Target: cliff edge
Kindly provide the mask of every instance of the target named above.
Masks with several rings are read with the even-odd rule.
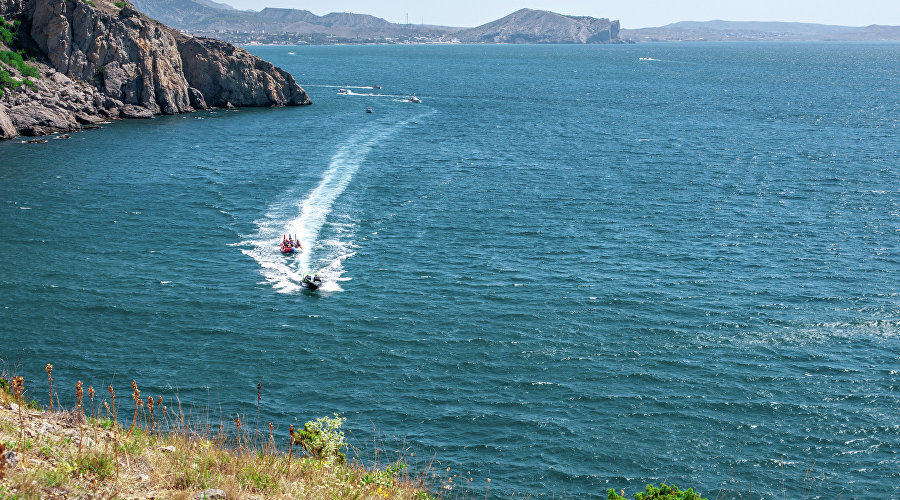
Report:
[[[148,118],[158,114],[177,114],[215,106],[278,106],[311,104],[309,97],[290,74],[240,48],[221,41],[185,35],[141,14],[126,1],[98,0],[0,0],[0,16],[9,21],[15,20],[14,43],[0,41],[0,54],[16,49],[34,59],[28,62],[40,75],[29,78],[17,65],[0,62],[0,69],[10,74],[12,85],[0,90],[0,138],[7,139],[21,134],[33,136],[78,129],[83,125],[116,118]]]

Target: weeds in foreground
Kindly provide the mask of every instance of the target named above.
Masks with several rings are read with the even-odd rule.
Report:
[[[64,495],[78,497],[191,497],[210,488],[224,489],[228,498],[252,495],[268,498],[365,498],[432,499],[425,470],[414,476],[404,460],[396,460],[383,469],[348,462],[346,455],[348,448],[342,428],[345,419],[337,414],[307,422],[299,432],[290,425],[286,449],[277,445],[277,427],[270,421],[266,440],[260,436],[259,423],[253,430],[234,417],[235,429],[220,423],[216,428],[182,412],[168,411],[161,397],[142,399],[136,382],[132,380],[132,395],[135,405],[131,422],[118,423],[115,389],[109,385],[109,399],[101,402],[106,416],[95,413],[93,388],[89,386],[90,414],[86,415],[83,384],[80,380],[75,387],[76,407],[70,411],[39,411],[24,403],[24,377],[14,377],[10,383],[0,380],[0,443],[16,441],[19,466],[13,468],[0,461],[0,498],[43,498]],[[257,387],[257,421],[262,395],[261,382]],[[17,412],[6,410],[12,402],[17,403]],[[0,460],[5,460],[4,445],[0,444]],[[52,384],[52,365],[45,368]],[[300,454],[293,452],[296,444]]]

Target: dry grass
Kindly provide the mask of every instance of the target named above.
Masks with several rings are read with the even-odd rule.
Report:
[[[74,390],[78,404],[72,411],[44,411],[26,403],[19,379],[13,384],[4,383],[0,395],[0,445],[12,451],[13,455],[0,454],[13,460],[0,460],[0,498],[195,498],[208,489],[223,490],[227,499],[288,499],[356,498],[431,499],[425,479],[434,476],[429,469],[413,473],[400,461],[383,468],[365,467],[353,462],[343,463],[304,456],[302,446],[293,446],[288,433],[279,437],[273,424],[266,425],[268,432],[250,431],[235,422],[212,427],[185,416],[184,411],[167,408],[162,398],[142,400],[135,381],[132,386],[135,407],[132,420],[127,426],[118,422],[114,391],[110,386],[110,398],[94,410],[92,386],[87,390],[92,402],[90,414],[85,409],[81,381]]]

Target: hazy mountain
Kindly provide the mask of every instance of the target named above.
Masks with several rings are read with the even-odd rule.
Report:
[[[596,43],[622,43],[619,39],[619,21],[612,21],[608,19],[583,16],[569,16],[541,10],[522,9],[505,17],[478,27],[455,32],[451,37],[463,42],[475,43],[479,42],[494,43],[573,43],[577,44]]]
[[[306,10],[279,8],[265,8],[258,12],[237,10],[210,0],[132,0],[135,8],[158,20],[176,28],[189,32],[209,34],[232,32],[315,34],[348,38],[384,38],[423,33],[428,33],[438,36],[454,32],[456,28],[391,23],[383,19],[371,15],[350,13],[331,13],[320,17]]]
[[[194,0],[200,4],[212,8],[224,10],[236,10],[231,6],[227,4],[223,3],[219,3],[211,0]]]
[[[621,37],[638,41],[748,41],[753,40],[782,41],[855,41],[878,40],[900,40],[900,27],[875,25],[864,27],[855,27],[789,22],[742,22],[715,20],[706,22],[684,21],[659,27],[636,29],[621,29]]]

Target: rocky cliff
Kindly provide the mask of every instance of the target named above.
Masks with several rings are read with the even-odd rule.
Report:
[[[463,30],[446,37],[468,43],[551,43],[574,44],[614,43],[623,43],[619,38],[620,22],[602,18],[595,18],[587,16],[568,16],[547,11],[527,9],[522,9],[505,17],[479,27]]]
[[[41,135],[52,132],[77,129],[79,125],[112,118],[137,118],[188,112],[213,106],[276,106],[311,104],[308,96],[290,74],[228,43],[185,35],[143,15],[126,2],[107,0],[0,0],[0,17],[21,20],[16,42],[37,57],[41,78],[33,84],[6,90],[0,101],[0,139],[20,135]],[[8,68],[14,77],[25,79],[12,68]]]

